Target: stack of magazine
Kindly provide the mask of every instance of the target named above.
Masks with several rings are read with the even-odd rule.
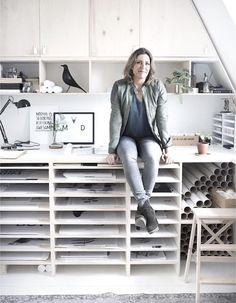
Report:
[[[11,94],[14,93],[20,93],[22,89],[23,85],[22,80],[22,78],[0,78],[0,92],[3,93]]]

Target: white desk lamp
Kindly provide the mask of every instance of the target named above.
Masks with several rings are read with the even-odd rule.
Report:
[[[10,103],[13,104],[19,109],[19,108],[23,108],[31,106],[29,101],[25,99],[22,99],[17,102],[14,102],[14,99],[11,95],[5,104],[0,111],[0,117]],[[4,142],[4,143],[1,147],[1,149],[8,149],[6,150],[16,149],[16,144],[10,144],[7,137],[4,127],[0,119],[0,129]]]

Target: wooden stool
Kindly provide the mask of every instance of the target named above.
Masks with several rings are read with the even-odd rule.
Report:
[[[236,251],[236,244],[224,244],[222,240],[218,237],[231,225],[236,221],[236,208],[194,208],[193,210],[194,216],[191,233],[186,264],[185,270],[184,277],[185,282],[187,282],[188,273],[191,260],[193,254],[192,251],[195,233],[196,226],[197,224],[197,236],[196,259],[196,303],[200,303],[200,284],[236,284],[236,279],[201,279],[200,273],[201,265],[201,261],[210,262],[236,262],[236,257],[234,251]],[[230,256],[201,256],[201,251],[227,251]],[[205,243],[201,243],[201,232],[202,226],[208,231],[211,236]],[[214,223],[219,223],[224,225],[216,232],[213,232],[208,225]],[[218,244],[212,243],[214,241],[218,242]]]

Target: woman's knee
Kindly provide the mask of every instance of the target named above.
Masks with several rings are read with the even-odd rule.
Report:
[[[127,162],[129,163],[134,161],[137,162],[137,153],[132,153],[125,149],[126,150],[122,149],[118,149],[118,152],[117,150],[120,160],[121,158],[122,163],[127,163]]]
[[[118,146],[117,151],[119,157],[122,161],[137,161],[138,154],[137,149],[137,147],[134,141],[132,140],[128,140],[132,138],[129,138],[123,137]]]
[[[160,156],[162,156],[157,153],[148,153],[146,154],[142,157],[144,162],[148,162],[149,163],[156,166],[157,165],[159,165],[160,157]]]

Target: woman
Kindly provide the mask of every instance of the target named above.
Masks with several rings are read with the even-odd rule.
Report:
[[[121,159],[127,181],[136,200],[138,205],[135,217],[135,225],[142,228],[146,227],[148,232],[152,233],[158,230],[158,222],[155,215],[155,212],[150,203],[150,199],[158,172],[160,157],[167,163],[171,161],[168,152],[168,146],[172,145],[167,129],[167,95],[166,90],[162,82],[154,79],[154,64],[152,55],[146,48],[139,48],[132,53],[127,62],[124,71],[124,78],[115,82],[112,89],[111,99],[110,133],[109,154],[106,161],[110,164],[115,164],[119,158]],[[144,161],[144,169],[141,177],[137,161],[139,156]]]

